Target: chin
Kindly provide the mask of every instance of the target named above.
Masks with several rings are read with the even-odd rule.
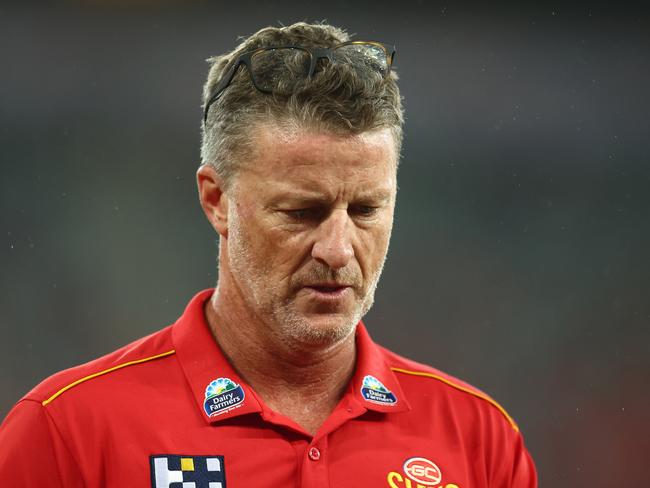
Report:
[[[353,334],[360,319],[360,315],[357,319],[356,313],[354,317],[335,315],[337,316],[298,317],[284,318],[283,323],[283,330],[287,338],[298,343],[314,346],[327,346],[336,344],[341,342]]]

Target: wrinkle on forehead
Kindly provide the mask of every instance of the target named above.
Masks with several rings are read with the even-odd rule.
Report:
[[[264,200],[270,206],[275,198],[299,197],[330,202],[363,198],[370,200],[374,194],[390,195],[391,200],[396,191],[396,144],[389,128],[356,134],[336,134],[305,128],[290,130],[276,126],[257,125],[252,131],[254,152],[252,156],[233,181],[234,187],[246,192],[246,197],[240,203]]]
[[[335,164],[340,160],[345,161],[347,170],[353,174],[367,171],[375,161],[380,164],[389,159],[396,167],[397,160],[396,147],[392,132],[386,128],[354,134],[339,134],[315,129],[300,127],[294,124],[282,125],[258,125],[255,129],[252,159],[249,169],[254,170],[257,165],[254,163],[269,162],[274,166],[274,170],[281,173],[293,172],[303,166]],[[328,147],[327,158],[324,152],[318,152],[318,148]],[[270,154],[267,148],[272,148]]]

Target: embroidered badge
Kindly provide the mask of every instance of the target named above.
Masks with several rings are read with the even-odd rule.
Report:
[[[245,395],[242,387],[238,384],[227,378],[218,378],[210,383],[207,387],[205,393],[204,410],[209,417],[220,415],[239,407],[243,403]]]
[[[389,488],[427,488],[431,487],[440,488],[462,488],[454,483],[442,483],[443,478],[441,469],[431,460],[423,457],[411,457],[405,461],[402,468],[402,472],[396,471],[389,472],[386,479]]]
[[[414,481],[428,486],[432,486],[440,484],[442,480],[442,474],[440,468],[434,463],[427,458],[419,457],[413,457],[406,460],[403,466],[403,470],[406,475]]]
[[[383,385],[379,380],[372,376],[368,375],[364,377],[361,392],[365,399],[370,402],[382,405],[393,405],[397,403],[397,399],[394,394]]]
[[[219,455],[209,456],[179,455],[151,455],[150,462],[152,488],[169,488],[180,486],[187,488],[226,488],[224,457]]]

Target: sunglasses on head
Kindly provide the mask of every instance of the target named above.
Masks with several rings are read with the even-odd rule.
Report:
[[[312,78],[320,60],[326,59],[330,62],[342,62],[373,69],[386,78],[390,72],[395,52],[395,47],[374,41],[350,41],[328,48],[317,48],[292,45],[264,47],[242,53],[234,59],[214,89],[205,106],[203,119],[205,124],[211,106],[231,83],[240,66],[245,65],[255,88],[264,93],[290,94],[295,86],[296,82]]]

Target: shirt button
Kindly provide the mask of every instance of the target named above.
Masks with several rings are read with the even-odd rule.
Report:
[[[308,454],[309,458],[313,461],[317,461],[321,458],[321,453],[319,449],[315,447],[311,447],[308,452]]]

